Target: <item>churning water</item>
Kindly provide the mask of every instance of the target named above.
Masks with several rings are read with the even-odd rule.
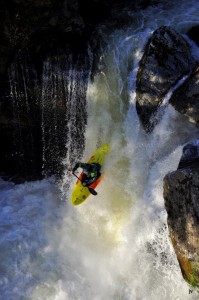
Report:
[[[185,143],[199,136],[199,132],[169,105],[165,108],[161,121],[151,134],[146,134],[139,121],[135,108],[135,84],[138,65],[144,46],[152,32],[160,26],[169,25],[183,34],[199,20],[199,1],[181,1],[173,3],[166,3],[135,13],[129,13],[132,18],[132,28],[110,32],[104,32],[104,36],[109,42],[102,58],[101,73],[95,76],[94,82],[89,82],[87,93],[87,108],[88,116],[84,160],[88,159],[91,153],[104,142],[110,144],[112,150],[105,164],[105,178],[97,190],[98,196],[91,196],[81,206],[73,207],[70,203],[70,195],[75,179],[66,173],[64,181],[70,182],[70,188],[66,190],[56,185],[52,178],[36,182],[31,182],[16,186],[12,183],[0,182],[1,209],[0,214],[1,233],[0,242],[0,283],[1,289],[0,298],[4,300],[32,299],[39,300],[117,300],[155,300],[163,299],[175,300],[198,299],[198,295],[191,291],[182,277],[177,260],[170,241],[166,220],[167,216],[164,206],[162,180],[168,172],[176,169]],[[194,56],[199,56],[199,49],[192,43]]]

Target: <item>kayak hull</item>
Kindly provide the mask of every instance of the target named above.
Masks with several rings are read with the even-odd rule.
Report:
[[[88,188],[83,186],[81,182],[81,180],[83,176],[83,171],[79,176],[78,180],[77,180],[72,192],[71,201],[71,203],[75,206],[80,204],[84,202],[91,194]],[[92,155],[89,159],[87,163],[97,163],[101,165],[101,167],[104,163],[106,156],[109,154],[110,150],[110,146],[106,144],[97,149]],[[103,172],[102,174],[91,186],[90,184],[90,188],[95,189],[103,179]]]

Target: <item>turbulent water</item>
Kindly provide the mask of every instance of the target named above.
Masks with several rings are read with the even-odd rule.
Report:
[[[96,75],[94,82],[89,82],[87,93],[87,106],[88,120],[86,130],[86,142],[84,156],[85,161],[96,148],[104,143],[110,144],[111,152],[105,165],[105,178],[97,190],[98,197],[90,196],[84,204],[74,207],[70,204],[70,195],[75,179],[66,173],[62,186],[58,186],[52,178],[36,182],[31,182],[20,185],[0,181],[0,223],[1,227],[0,246],[0,300],[39,299],[58,300],[111,300],[165,299],[173,300],[198,299],[198,294],[190,289],[187,283],[183,280],[176,257],[171,244],[166,223],[167,215],[164,206],[162,180],[168,172],[176,169],[185,143],[199,136],[199,132],[169,105],[165,108],[161,121],[151,134],[145,134],[135,111],[135,82],[138,65],[144,46],[152,32],[161,25],[169,25],[183,34],[193,25],[199,22],[199,1],[180,1],[174,4],[168,3],[149,8],[138,13],[129,13],[132,17],[132,28],[112,32],[105,30],[104,39],[109,41],[102,58],[101,74]],[[199,49],[192,43],[193,54],[199,58]],[[66,190],[65,182],[70,182],[70,188]],[[165,98],[164,105],[172,92]]]

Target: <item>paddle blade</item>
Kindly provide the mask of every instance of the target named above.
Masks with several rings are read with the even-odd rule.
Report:
[[[89,187],[88,188],[91,194],[96,195],[97,195],[97,192],[93,189]]]

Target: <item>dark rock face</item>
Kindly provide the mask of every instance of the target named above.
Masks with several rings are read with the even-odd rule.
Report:
[[[154,113],[155,113],[162,102],[164,97],[171,87],[175,85],[182,76],[188,73],[192,69],[194,61],[191,55],[189,46],[185,40],[181,35],[171,28],[164,26],[155,31],[147,44],[145,48],[144,54],[141,60],[137,77],[137,84],[136,91],[137,95],[136,100],[137,111],[142,122],[146,130],[149,131],[154,127],[153,120],[150,119]]]
[[[192,142],[187,144],[184,146],[182,156],[179,163],[178,168],[179,169],[184,169],[188,168],[192,170],[194,169],[199,170],[199,141],[197,140],[196,140]]]
[[[8,84],[4,86],[1,102],[0,132],[3,139],[3,147],[0,148],[0,155],[1,175],[8,174],[16,182],[37,179],[47,175],[54,175],[61,177],[63,170],[62,159],[69,155],[71,164],[83,151],[84,145],[84,133],[86,122],[86,95],[90,65],[87,59],[64,55],[49,56],[41,65],[43,67],[41,73],[35,66],[30,57],[24,54],[11,65],[8,71]]]
[[[186,145],[183,150],[183,154],[177,171],[168,174],[164,179],[164,193],[165,205],[168,216],[168,224],[170,236],[172,243],[184,277],[191,285],[199,287],[199,209],[199,140],[198,140]]]
[[[7,63],[0,66],[0,132],[2,144],[0,151],[0,174],[4,179],[8,178],[18,183],[27,180],[39,179],[46,175],[55,175],[59,178],[64,170],[61,161],[68,152],[72,156],[74,150],[66,146],[68,137],[70,119],[65,108],[70,106],[71,101],[76,101],[78,97],[82,97],[81,115],[85,114],[81,119],[81,131],[73,133],[75,147],[80,144],[79,148],[84,147],[84,130],[86,122],[86,110],[85,96],[90,65],[87,52],[88,44],[83,21],[79,14],[77,4],[64,1],[26,1],[9,1],[0,7],[1,11],[7,16],[1,24],[4,47],[0,43],[0,49],[5,50],[1,57]],[[78,93],[69,92],[67,86],[73,79],[66,75],[71,69],[75,74],[84,70],[87,77]],[[48,75],[44,71],[47,61],[49,65]],[[73,116],[74,123],[79,118],[78,113]],[[71,12],[71,18],[64,16]]]
[[[27,180],[39,179],[46,175],[55,175],[59,178],[62,174],[63,168],[61,160],[67,156],[71,156],[71,163],[75,160],[76,154],[83,153],[84,141],[84,133],[86,121],[86,92],[90,66],[89,58],[87,53],[92,24],[86,24],[81,13],[79,1],[39,1],[9,0],[0,2],[0,14],[1,18],[0,31],[0,133],[1,140],[0,155],[0,174],[5,179],[10,179],[18,183]],[[73,145],[69,145],[69,140],[74,139]],[[48,63],[48,70],[43,66]],[[71,108],[72,103],[77,107]]]
[[[197,66],[194,71],[188,79],[183,83],[181,87],[176,90],[173,94],[170,100],[170,104],[179,112],[183,114],[188,117],[189,121],[193,123],[198,127],[199,127],[199,67]]]

